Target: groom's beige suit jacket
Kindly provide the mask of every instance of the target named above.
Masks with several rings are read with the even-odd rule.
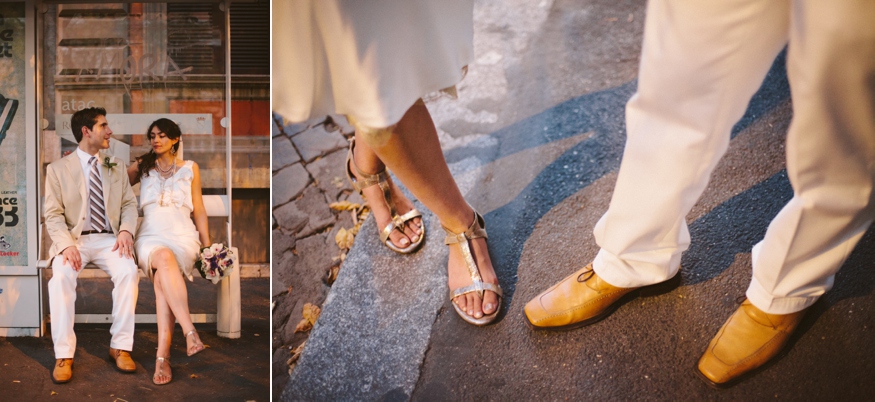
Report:
[[[89,199],[86,189],[86,179],[76,152],[48,165],[46,173],[44,215],[46,229],[53,243],[49,251],[50,258],[59,254],[68,247],[75,245],[84,228]],[[104,161],[108,156],[99,151],[98,161],[101,172],[106,213],[115,236],[125,230],[133,235],[136,231],[138,218],[137,201],[133,193],[124,164],[119,158],[109,157],[111,163],[117,163],[111,168],[106,168]]]

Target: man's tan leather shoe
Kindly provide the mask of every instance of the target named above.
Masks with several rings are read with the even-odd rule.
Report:
[[[613,312],[619,305],[618,301],[626,295],[639,288],[619,288],[605,282],[594,272],[590,264],[551,287],[527,303],[524,310],[527,318],[533,327],[537,329],[546,329],[561,330],[575,328],[595,323]]]
[[[73,358],[64,358],[62,359],[56,359],[56,363],[52,373],[52,379],[53,383],[58,384],[65,383],[70,381],[72,377]]]
[[[130,355],[131,354],[127,351],[110,348],[109,353],[110,357],[114,360],[116,367],[119,371],[127,373],[132,373],[136,371],[136,366]]]
[[[742,376],[763,365],[779,353],[783,348],[805,314],[805,310],[795,313],[783,315],[769,314],[764,312],[745,300],[737,311],[722,326],[699,361],[697,368],[698,375],[710,385],[719,388],[725,388],[744,378]]]

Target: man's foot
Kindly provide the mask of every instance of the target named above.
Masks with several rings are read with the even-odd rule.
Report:
[[[153,383],[157,385],[163,385],[169,383],[172,379],[172,373],[170,367],[169,361],[169,357],[156,357],[156,363],[155,372],[153,375]]]
[[[52,379],[53,383],[58,384],[65,383],[70,381],[72,377],[73,358],[63,358],[61,359],[56,359],[56,363],[53,370],[52,375]]]
[[[787,315],[768,314],[757,308],[746,299],[740,307],[724,324],[710,343],[707,349],[700,359],[697,368],[697,374],[708,384],[714,387],[723,388],[733,385],[749,373],[766,363],[781,351],[805,314],[805,310]]]
[[[455,297],[452,301],[462,312],[476,321],[497,311],[499,307],[500,298],[496,291],[486,290],[482,298],[477,292],[466,293]],[[496,275],[488,253],[487,241],[485,237],[466,238],[474,266],[484,284],[494,285],[500,290],[498,279]],[[451,292],[472,285],[474,281],[468,265],[463,247],[450,245],[448,268],[448,286]],[[475,214],[475,220],[482,219],[479,214]],[[447,231],[448,235],[453,232]]]
[[[566,330],[592,324],[606,317],[620,305],[619,301],[625,296],[638,288],[624,288],[616,287],[606,282],[595,273],[591,263],[585,267],[562,280],[528,302],[524,309],[527,318],[533,327],[537,329]]]
[[[132,373],[136,371],[136,366],[130,355],[130,352],[118,349],[110,348],[109,351],[110,358],[115,362],[115,365],[118,370],[125,373]]]
[[[393,222],[393,215],[390,206],[391,201],[398,216],[402,217],[415,209],[414,205],[400,190],[394,183],[390,176],[386,173],[386,182],[389,192],[388,199],[378,181],[377,177],[381,172],[385,172],[385,167],[378,159],[376,163],[368,158],[363,157],[364,150],[358,151],[353,140],[351,144],[352,152],[356,157],[348,159],[348,172],[356,179],[354,184],[367,187],[360,187],[360,191],[374,215],[377,227],[381,231]],[[403,250],[418,242],[423,234],[422,219],[419,215],[402,223],[402,230],[396,228],[389,233],[388,240],[397,248]],[[369,155],[372,159],[375,155]]]

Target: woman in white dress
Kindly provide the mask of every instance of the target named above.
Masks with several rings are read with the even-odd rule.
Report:
[[[152,148],[150,152],[138,158],[127,170],[132,184],[140,183],[140,205],[144,215],[135,239],[135,248],[140,268],[144,270],[152,281],[155,292],[158,333],[158,343],[156,365],[153,381],[157,386],[170,382],[172,375],[169,364],[170,348],[174,324],[178,321],[185,335],[188,357],[202,351],[204,347],[191,320],[184,277],[191,281],[194,263],[203,244],[210,245],[207,216],[203,204],[199,168],[195,162],[178,159],[176,155],[180,144],[181,130],[172,120],[161,118],[152,123],[147,133]]]
[[[274,1],[272,11],[273,25],[272,98],[274,110],[288,120],[299,122],[335,113],[346,115],[356,128],[355,139],[350,148],[347,170],[354,187],[367,199],[381,232],[380,240],[397,253],[412,253],[422,242],[425,233],[420,214],[386,174],[387,167],[427,207],[435,213],[447,234],[444,242],[449,245],[448,282],[453,306],[462,319],[475,325],[484,325],[493,321],[499,313],[502,293],[487,250],[485,223],[465,200],[452,177],[442,153],[435,126],[421,98],[437,91],[453,94],[473,57],[473,0],[387,0],[361,1],[339,0],[312,0],[308,1]]]

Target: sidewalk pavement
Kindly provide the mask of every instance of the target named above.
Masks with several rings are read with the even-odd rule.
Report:
[[[436,218],[421,206],[429,233],[422,249],[411,256],[396,255],[377,242],[373,219],[367,219],[325,300],[323,310],[282,393],[282,400],[638,400],[869,399],[875,390],[875,351],[871,348],[875,318],[875,229],[870,229],[837,275],[834,288],[811,309],[786,354],[755,376],[724,392],[711,389],[693,375],[694,364],[722,323],[737,307],[736,298],[744,294],[751,277],[750,247],[762,238],[771,219],[792,195],[784,164],[784,140],[792,113],[783,55],[779,56],[741,121],[734,128],[729,150],[713,174],[711,183],[688,217],[693,244],[683,257],[679,283],[627,303],[597,325],[560,333],[532,331],[526,324],[522,308],[529,299],[590,261],[597,251],[591,230],[610,200],[625,140],[624,105],[635,89],[645,4],[604,0],[545,0],[538,3],[512,0],[501,2],[475,1],[475,60],[459,88],[459,100],[442,99],[429,103],[450,168],[467,200],[486,217],[491,257],[505,294],[499,322],[480,329],[458,319],[446,294],[447,250]]]
[[[67,384],[53,384],[50,377],[55,362],[50,331],[43,337],[0,338],[0,353],[3,357],[0,369],[0,397],[3,401],[84,400],[137,401],[149,400],[188,401],[210,400],[217,401],[266,401],[270,399],[269,329],[269,280],[261,279],[241,279],[241,297],[242,311],[241,336],[238,340],[217,337],[215,324],[195,324],[198,332],[207,349],[191,358],[185,355],[185,339],[178,324],[174,331],[170,359],[173,379],[168,385],[156,386],[151,381],[155,366],[155,352],[157,345],[157,326],[153,324],[137,324],[132,355],[138,369],[135,373],[127,374],[117,371],[108,357],[110,337],[108,324],[76,324],[75,329],[78,343],[74,360],[73,379]],[[111,310],[112,283],[107,279],[79,279],[76,313],[108,314]],[[187,282],[191,313],[214,313],[216,306],[216,288],[212,283],[196,277],[194,283]],[[154,313],[154,289],[146,278],[139,283],[138,313]]]

